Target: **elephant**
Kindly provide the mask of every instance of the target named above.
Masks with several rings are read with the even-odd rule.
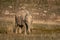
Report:
[[[15,21],[17,29],[16,27],[16,34],[18,29],[19,29],[19,33],[23,32],[22,31],[22,27],[24,27],[25,31],[24,29],[26,35],[28,31],[29,34],[31,31],[32,18],[31,13],[30,15],[29,11],[25,10],[20,10],[15,16]]]

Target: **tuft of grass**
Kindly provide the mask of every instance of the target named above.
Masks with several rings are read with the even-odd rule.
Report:
[[[60,33],[60,25],[54,25],[42,24],[33,24],[32,28],[33,26],[32,33],[33,34],[40,34],[38,35],[43,34],[49,34]]]
[[[54,29],[60,30],[60,25],[56,25],[44,24],[33,24],[32,27],[38,29],[43,29],[52,30],[56,30]]]
[[[0,21],[0,33],[6,33],[8,29],[6,28],[11,26],[14,27],[14,26],[13,22],[7,21]]]

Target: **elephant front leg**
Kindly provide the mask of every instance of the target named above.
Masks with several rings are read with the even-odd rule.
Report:
[[[21,35],[22,31],[21,27],[20,26],[19,29],[20,30],[18,30]]]
[[[16,29],[16,35],[18,32],[18,26]]]
[[[31,24],[29,23],[27,24],[28,28],[28,33],[31,33]]]
[[[27,35],[27,29],[26,24],[22,25],[24,26],[24,34]]]

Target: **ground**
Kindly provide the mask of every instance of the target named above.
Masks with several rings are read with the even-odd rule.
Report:
[[[60,25],[53,25],[41,24],[33,24],[33,26],[32,33],[28,34],[29,35],[19,34],[14,34],[16,33],[10,34],[0,33],[0,40],[60,40]]]

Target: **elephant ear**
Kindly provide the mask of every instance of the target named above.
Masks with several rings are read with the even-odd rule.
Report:
[[[32,16],[31,15],[27,15],[26,17],[26,21],[30,23],[32,22]]]

